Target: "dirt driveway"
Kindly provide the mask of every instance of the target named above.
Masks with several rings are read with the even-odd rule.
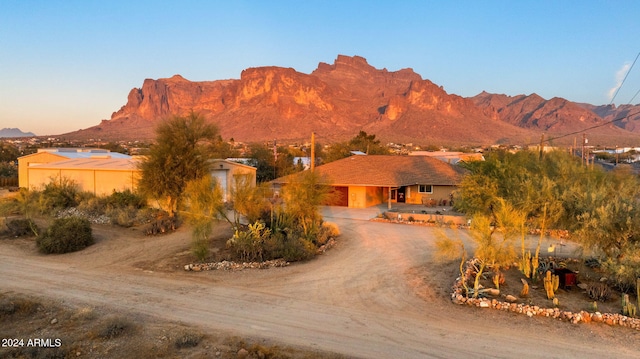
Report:
[[[144,270],[189,249],[189,233],[183,229],[168,236],[149,238],[136,231],[100,227],[96,229],[98,243],[80,252],[54,256],[44,256],[37,253],[31,244],[17,241],[0,241],[0,290],[39,295],[82,305],[90,305],[181,322],[207,330],[223,331],[229,334],[263,338],[289,345],[300,346],[365,358],[637,358],[640,334],[632,330],[593,324],[574,325],[545,318],[528,318],[514,314],[452,305],[447,298],[450,285],[456,274],[456,264],[438,264],[433,257],[434,229],[427,227],[371,222],[365,219],[373,214],[364,210],[324,208],[325,219],[337,223],[342,233],[338,246],[314,260],[288,267],[262,270],[196,272]]]

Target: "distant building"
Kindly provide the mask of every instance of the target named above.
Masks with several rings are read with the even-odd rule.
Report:
[[[250,181],[250,185],[256,187],[256,173],[257,169],[255,167],[229,160],[220,159],[210,160],[211,166],[211,176],[217,180],[221,187],[225,201],[229,201],[231,198],[231,193],[235,187],[238,177],[243,176]]]
[[[18,158],[19,183],[19,187],[30,188],[34,181],[30,181],[28,169],[33,166],[73,159],[130,159],[133,157],[123,154],[109,151],[109,150],[93,148],[42,148],[36,153],[24,156]]]
[[[112,194],[114,191],[135,190],[140,173],[137,167],[137,159],[129,158],[77,158],[46,163],[32,164],[25,168],[26,178],[20,177],[20,187],[39,189],[53,180],[60,181],[64,179],[71,179],[77,186],[78,190],[100,196]]]

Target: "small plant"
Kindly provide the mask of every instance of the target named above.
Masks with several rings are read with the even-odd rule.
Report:
[[[94,243],[90,222],[86,218],[76,217],[56,218],[51,226],[40,236],[36,237],[36,244],[41,252],[48,254],[59,254],[77,251],[85,248]]]
[[[587,293],[590,298],[596,301],[604,302],[609,299],[611,294],[611,290],[607,284],[599,282],[595,282],[597,283],[592,283],[588,284],[587,289]]]
[[[7,222],[6,225],[9,231],[9,234],[14,237],[19,237],[29,235],[38,235],[38,228],[36,224],[30,219],[14,219]]]
[[[200,342],[202,338],[201,334],[191,331],[184,331],[178,335],[174,342],[175,347],[179,349],[183,348],[187,348],[196,347]]]
[[[126,331],[132,328],[132,324],[125,318],[119,317],[110,317],[96,329],[95,334],[96,337],[104,339],[112,339],[117,337],[121,335]]]
[[[597,312],[598,310],[598,308],[597,301],[593,301],[590,306],[590,308],[593,312]]]
[[[559,305],[559,301],[557,297],[554,297],[553,300],[553,304],[555,308],[556,306],[556,309]]]

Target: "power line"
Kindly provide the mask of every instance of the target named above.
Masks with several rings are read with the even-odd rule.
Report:
[[[639,52],[628,71],[627,72],[622,82],[618,88],[617,89],[609,104],[612,104],[620,89],[621,89],[625,82],[629,74],[633,68],[636,62],[640,56],[640,52]]]
[[[638,95],[639,93],[640,95],[640,88],[631,99],[628,103],[628,104],[632,104],[632,102]]]

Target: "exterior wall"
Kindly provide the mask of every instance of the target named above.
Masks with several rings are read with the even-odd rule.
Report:
[[[376,205],[383,203],[384,197],[383,192],[384,192],[382,187],[366,187],[366,207],[368,207]]]
[[[384,191],[382,187],[351,186],[348,189],[348,208],[364,208],[376,205],[383,203],[385,197],[384,197],[383,193]]]
[[[69,159],[66,157],[46,152],[40,152],[34,154],[25,156],[18,158],[19,185],[19,187],[28,188],[30,183],[29,178],[29,173],[28,169],[31,164],[35,164],[48,163],[60,161]]]
[[[456,188],[456,186],[432,186],[433,193],[419,193],[419,185],[415,185],[407,187],[407,194],[406,199],[406,203],[415,204],[428,204],[428,201],[433,200],[437,203],[435,204],[441,203],[441,201],[446,201],[448,205],[450,200],[450,195]]]
[[[58,179],[63,178],[68,178],[73,180],[77,184],[79,191],[87,191],[99,196],[112,194],[114,190],[121,191],[128,189],[134,191],[139,177],[139,172],[136,170],[129,170],[125,171],[119,170],[92,170],[70,169],[40,169],[36,167],[31,167],[28,171],[29,184],[25,187],[39,189],[50,182],[52,178]]]
[[[225,200],[230,200],[232,190],[235,186],[235,177],[245,175],[249,175],[251,180],[251,184],[254,188],[256,185],[256,169],[253,167],[240,164],[228,161],[214,160],[212,165],[211,176],[218,180],[222,188]]]

